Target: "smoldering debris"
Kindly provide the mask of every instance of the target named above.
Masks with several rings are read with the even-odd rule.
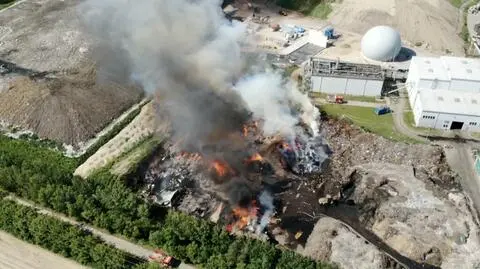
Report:
[[[263,181],[288,180],[289,172],[266,176],[258,171],[269,170],[281,173],[275,164],[283,159],[278,152],[261,156],[260,147],[268,147],[273,136],[292,147],[289,162],[290,170],[299,174],[318,172],[326,156],[323,151],[323,139],[318,134],[317,120],[319,112],[310,102],[307,96],[299,92],[294,83],[284,79],[282,75],[259,65],[247,74],[242,73],[244,63],[240,48],[243,39],[247,38],[243,24],[225,19],[218,0],[147,0],[136,2],[125,0],[87,0],[81,4],[80,11],[85,23],[85,29],[97,43],[94,53],[103,55],[98,64],[100,69],[122,76],[127,71],[131,80],[141,84],[145,91],[153,95],[161,108],[167,113],[172,129],[171,145],[165,145],[165,152],[151,165],[145,178],[146,184],[150,186],[144,196],[165,204],[177,195],[177,190],[186,190],[187,195],[179,201],[178,208],[186,212],[196,212],[203,215],[210,210],[208,203],[214,199],[228,201],[230,207],[236,211],[240,227],[252,227],[253,232],[263,231],[275,213],[272,194],[262,190]],[[253,121],[262,122],[255,125],[255,139],[244,132],[243,127]],[[264,212],[259,220],[255,212],[260,207]],[[250,165],[248,161],[252,156],[257,165]],[[254,205],[258,194],[259,205]]]

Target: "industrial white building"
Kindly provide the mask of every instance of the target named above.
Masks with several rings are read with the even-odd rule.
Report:
[[[384,81],[384,73],[379,65],[357,64],[324,59],[316,58],[311,58],[305,68],[305,82],[307,87],[313,92],[318,92],[332,94],[338,94],[362,96],[377,96],[381,95]]]
[[[450,57],[430,58],[432,57],[413,57],[411,62],[408,76],[406,84],[409,98],[409,102],[413,110],[415,126],[422,127],[453,130],[480,131],[480,60],[468,58]]]

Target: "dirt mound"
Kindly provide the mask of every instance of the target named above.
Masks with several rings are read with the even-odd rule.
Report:
[[[439,195],[445,197],[448,193],[442,190],[460,189],[455,173],[450,170],[444,154],[443,149],[439,146],[416,144],[415,145],[395,142],[386,139],[377,135],[365,132],[345,121],[331,119],[322,122],[321,127],[333,153],[326,171],[319,176],[323,183],[322,188],[327,194],[334,196],[341,190],[341,187],[349,183],[348,172],[354,166],[375,162],[411,166],[415,171],[415,176],[421,179]]]
[[[97,82],[95,69],[91,67],[86,69],[74,71],[66,74],[55,75],[55,77],[34,78],[26,76],[17,76],[11,79],[7,90],[0,92],[0,119],[14,125],[33,131],[40,137],[62,142],[71,145],[75,145],[92,137],[123,111],[127,109],[141,98],[141,90],[130,87],[124,87],[111,82]]]
[[[459,18],[459,11],[455,8],[446,0],[420,0],[416,1],[394,0],[345,0],[334,6],[333,11],[329,19],[336,27],[362,35],[370,28],[377,25],[389,25],[394,27],[400,31],[403,40],[408,42],[413,45],[422,43],[424,45],[435,51],[444,53],[447,49],[458,55],[463,55],[463,42],[457,33]]]
[[[78,6],[81,1],[41,0],[31,0],[22,2],[0,14],[0,120],[31,130],[42,137],[73,145],[92,137],[126,109],[139,101],[142,94],[140,90],[125,83],[128,77],[113,77],[109,74],[97,72],[95,66],[99,65],[99,58],[91,56],[93,40],[82,29],[80,17],[81,13]]]
[[[338,264],[345,269],[376,269],[387,268],[384,255],[376,247],[371,244],[367,243],[364,239],[353,233],[344,225],[340,222],[332,218],[326,217],[322,217],[316,224],[306,244],[304,249],[299,251],[304,255],[308,256],[316,260],[327,260]]]
[[[414,170],[409,167],[382,163],[371,163],[355,167],[351,175],[355,178],[355,187],[350,197],[360,208],[368,209],[369,213],[362,214],[366,222],[373,224],[366,226],[388,244],[404,255],[420,262],[424,262],[444,268],[473,268],[479,262],[478,253],[479,245],[477,227],[467,205],[466,197],[460,192],[454,190],[448,194],[448,198],[437,197],[421,180],[416,179]],[[444,265],[443,260],[448,260]]]

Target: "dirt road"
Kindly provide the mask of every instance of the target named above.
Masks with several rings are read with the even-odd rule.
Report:
[[[418,140],[425,142],[430,142],[419,134],[421,133],[416,132],[407,126],[404,120],[404,114],[407,100],[407,97],[401,95],[399,98],[394,99],[388,98],[387,103],[391,108],[393,110],[392,115],[393,113],[393,119],[396,130],[407,136],[412,138]]]
[[[477,215],[480,209],[480,178],[476,173],[474,169],[472,150],[469,144],[458,142],[454,140],[449,140],[451,141],[441,142],[448,146],[444,148],[448,163],[453,170],[459,174],[462,180],[460,182],[464,190],[468,195],[472,201],[476,209]],[[396,129],[400,132],[415,139],[420,139],[424,141],[429,141],[422,136],[426,135],[422,132],[413,130],[407,126],[404,120],[403,113],[407,100],[407,98],[401,96],[394,101],[390,100],[389,104],[394,110],[393,116]],[[467,134],[462,134],[462,136],[470,136]]]
[[[466,143],[450,142],[445,143],[451,146],[445,148],[445,152],[448,162],[452,169],[458,173],[462,179],[460,183],[461,183],[462,187],[469,195],[475,206],[476,206],[477,214],[480,208],[480,177],[476,173],[474,169],[474,161],[473,157],[472,150],[469,144]]]
[[[152,250],[146,249],[130,242],[126,240],[116,237],[87,225],[82,224],[61,214],[54,212],[50,210],[39,207],[28,201],[15,197],[10,196],[7,198],[13,200],[20,204],[38,209],[39,213],[55,217],[65,222],[75,225],[82,225],[83,228],[88,230],[94,234],[102,238],[106,242],[114,245],[115,247],[125,251],[139,257],[146,258],[152,253]]]
[[[51,216],[74,225],[81,225],[85,229],[89,231],[93,234],[102,238],[105,242],[113,245],[117,248],[127,252],[135,256],[147,259],[149,255],[151,255],[153,251],[151,250],[135,244],[124,239],[117,237],[102,231],[69,218],[63,215],[44,208],[39,207],[28,201],[21,199],[17,197],[9,196],[7,198],[15,201],[20,204],[38,209],[39,213]],[[184,263],[181,263],[178,268],[181,269],[196,269],[192,266]],[[47,268],[53,268],[52,266]],[[68,267],[62,267],[65,268],[70,268]]]
[[[39,247],[25,242],[7,233],[0,231],[0,268],[5,269],[35,269],[56,268],[85,269],[87,268],[75,262],[43,249]]]

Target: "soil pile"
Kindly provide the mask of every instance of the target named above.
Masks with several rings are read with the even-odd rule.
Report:
[[[141,90],[121,86],[111,82],[107,83],[97,83],[95,69],[91,68],[70,74],[60,75],[54,78],[43,78],[37,79],[26,76],[17,76],[10,80],[8,90],[0,91],[0,119],[9,123],[34,132],[40,137],[62,142],[69,145],[76,145],[92,137],[123,111],[127,109],[141,98],[142,94]]]
[[[319,177],[320,182],[324,182],[321,189],[324,195],[329,194],[335,197],[341,191],[342,187],[350,182],[349,173],[354,166],[375,162],[402,165],[412,167],[416,172],[416,177],[424,181],[430,186],[436,185],[437,186],[434,190],[437,194],[446,197],[448,193],[443,190],[449,190],[453,188],[460,189],[456,175],[450,168],[446,160],[442,147],[422,144],[410,144],[395,142],[373,134],[365,132],[345,121],[340,121],[332,119],[321,122],[321,127],[333,153],[327,168]]]
[[[316,260],[327,260],[338,264],[341,268],[348,269],[378,269],[387,268],[386,260],[384,254],[374,246],[366,242],[364,239],[353,233],[344,225],[340,222],[332,218],[326,217],[322,217],[316,224],[305,246],[304,250],[299,252]]]
[[[425,183],[415,177],[414,170],[409,167],[380,163],[373,163],[356,167],[350,175],[356,184],[348,198],[355,202],[363,212],[361,217],[366,226],[387,243],[402,254],[415,260],[444,268],[474,268],[480,261],[478,248],[480,248],[478,229],[467,206],[467,200],[461,192],[453,191],[448,194],[448,198],[438,197],[427,187]]]
[[[95,68],[99,63],[98,57],[93,57],[91,51],[92,42],[82,29],[79,17],[78,1],[40,0],[24,1],[0,14],[0,121],[32,131],[42,138],[46,138],[73,145],[91,138],[111,121],[141,99],[142,91],[136,87],[125,83],[126,79],[102,73]]]

